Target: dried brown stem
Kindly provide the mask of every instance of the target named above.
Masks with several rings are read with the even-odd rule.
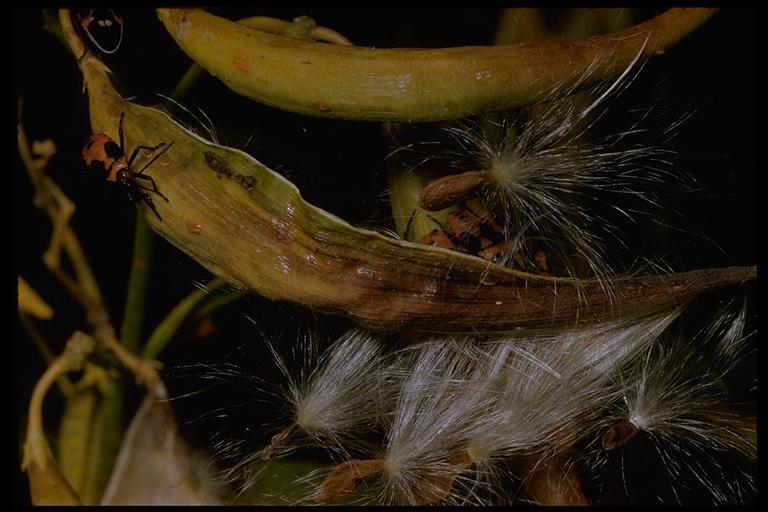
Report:
[[[94,335],[114,353],[120,362],[135,374],[138,382],[151,385],[159,379],[156,369],[160,367],[159,362],[139,359],[123,347],[117,339],[98,286],[78,239],[68,224],[69,219],[74,211],[74,205],[51,179],[44,175],[43,171],[55,151],[51,150],[38,157],[34,157],[28,143],[25,131],[21,122],[21,100],[19,107],[18,140],[19,155],[36,190],[35,205],[45,210],[54,225],[51,243],[43,258],[46,265],[63,286],[81,303],[86,313],[86,320],[90,326]],[[73,278],[61,268],[59,255],[62,247],[67,254],[74,267],[77,278]]]
[[[50,348],[47,342],[37,329],[32,321],[27,315],[20,313],[19,318],[23,328],[38,350],[46,363],[50,366],[55,361],[56,357]],[[64,396],[69,396],[73,390],[73,384],[64,374],[57,379],[57,384]]]
[[[68,341],[64,351],[48,368],[38,381],[33,391],[29,406],[29,411],[22,469],[29,472],[32,501],[36,504],[80,504],[80,499],[57,468],[45,435],[43,417],[43,401],[51,385],[62,375],[82,368],[86,358],[94,348],[94,340],[80,331],[74,333]]]

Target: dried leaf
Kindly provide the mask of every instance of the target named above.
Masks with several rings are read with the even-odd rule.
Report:
[[[167,400],[167,392],[160,382],[145,398],[127,430],[112,476],[102,499],[102,505],[195,505],[218,504],[220,501],[206,467],[206,460],[199,454],[193,451],[180,436],[173,411]]]
[[[41,464],[39,460],[35,459],[31,460],[25,468],[30,482],[30,491],[31,501],[33,505],[81,505],[82,503],[76,493],[59,471],[52,459],[48,458],[45,463]]]

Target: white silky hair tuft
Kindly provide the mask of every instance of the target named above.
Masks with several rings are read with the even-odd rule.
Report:
[[[613,379],[621,397],[599,423],[606,429],[614,421],[628,421],[647,435],[667,474],[669,491],[677,502],[682,503],[677,494],[687,486],[679,481],[696,482],[711,498],[713,504],[730,504],[743,502],[756,488],[754,477],[743,465],[757,459],[755,411],[737,402],[727,386],[727,376],[741,360],[750,354],[749,336],[745,336],[746,306],[734,309],[731,304],[719,309],[714,318],[708,325],[692,336],[673,330],[667,332],[614,374]],[[593,464],[598,467],[606,463],[607,454],[594,447]],[[741,459],[736,470],[727,470],[722,466],[729,457]]]
[[[290,360],[268,342],[283,381],[273,396],[285,413],[279,424],[288,434],[261,449],[246,454],[234,442],[219,448],[241,452],[241,460],[227,469],[249,485],[263,478],[265,450],[273,461],[307,448],[319,448],[326,454],[329,467],[312,470],[289,485],[295,489],[312,487],[314,491],[290,498],[292,503],[313,502],[325,484],[326,495],[350,503],[389,505],[506,505],[528,501],[530,489],[550,462],[559,460],[565,472],[584,466],[597,475],[606,465],[606,452],[600,444],[601,435],[616,421],[628,421],[649,436],[672,481],[687,474],[709,488],[716,504],[745,502],[755,484],[753,475],[745,470],[736,478],[719,478],[721,454],[755,458],[754,423],[740,411],[732,410],[721,380],[747,352],[744,308],[735,313],[723,310],[691,340],[679,335],[682,307],[641,318],[599,323],[567,331],[523,331],[505,334],[436,336],[387,352],[379,336],[354,328],[323,349],[317,337],[309,334],[293,346]],[[347,464],[365,463],[379,467],[356,479],[350,490],[337,491],[323,478]]]
[[[528,334],[489,339],[444,337],[435,338],[401,350],[394,354],[385,372],[392,374],[386,381],[399,384],[393,410],[385,423],[385,441],[382,449],[370,451],[369,457],[383,459],[383,472],[367,481],[358,498],[363,502],[383,504],[416,505],[430,503],[433,499],[443,503],[484,505],[509,503],[512,477],[505,471],[505,464],[516,458],[539,460],[573,444],[602,408],[617,398],[605,382],[610,372],[646,348],[680,313],[676,310],[628,323],[617,321],[571,332],[532,335]],[[518,482],[525,478],[528,467],[519,474]]]
[[[373,334],[360,330],[352,330],[343,335],[325,350],[316,362],[307,367],[298,380],[288,372],[284,374],[288,382],[286,397],[293,408],[295,424],[322,446],[346,453],[357,446],[361,431],[366,432],[373,430],[386,407],[387,395],[386,381],[381,379],[382,351],[381,340]],[[285,364],[281,364],[280,368],[286,368]]]
[[[443,149],[441,144],[429,144],[434,154],[423,161],[447,161],[457,171],[484,170],[489,178],[474,192],[503,230],[504,247],[495,262],[502,265],[530,270],[538,268],[534,255],[540,247],[562,275],[580,278],[592,276],[610,286],[612,275],[629,270],[608,256],[608,243],[620,247],[624,245],[626,235],[615,223],[620,220],[635,223],[660,203],[653,186],[691,188],[696,181],[674,165],[674,151],[661,143],[648,142],[652,135],[659,139],[675,131],[689,114],[666,127],[665,133],[655,134],[645,125],[651,109],[638,119],[605,135],[594,136],[590,131],[609,110],[614,100],[628,89],[644,66],[638,57],[615,79],[584,87],[599,62],[594,62],[575,83],[554,90],[547,99],[529,107],[472,117],[449,124],[445,128],[456,147]]]

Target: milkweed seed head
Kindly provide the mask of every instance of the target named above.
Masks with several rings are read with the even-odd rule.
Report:
[[[603,449],[611,450],[632,442],[635,432],[617,445],[613,444],[619,426],[626,433],[627,429],[636,429],[644,434],[655,450],[668,477],[667,490],[679,502],[678,492],[691,485],[700,486],[703,492],[709,495],[713,503],[725,504],[742,503],[754,489],[754,479],[744,467],[757,457],[754,412],[740,407],[728,390],[725,377],[748,352],[747,338],[743,333],[746,316],[745,307],[737,312],[724,308],[709,325],[692,337],[671,328],[616,373],[615,382],[621,398],[604,418]],[[739,458],[736,471],[728,471],[723,468],[724,460],[735,457]],[[597,457],[598,464],[605,464],[608,455],[602,451]],[[664,502],[669,498],[659,497],[659,501]]]
[[[368,461],[378,460],[381,468],[377,472],[355,479],[346,468],[338,467],[328,481],[329,488],[343,483],[353,493],[363,502],[414,505],[434,503],[470,504],[505,503],[509,501],[510,482],[517,481],[519,486],[539,463],[570,447],[595,420],[600,410],[616,399],[604,383],[611,371],[646,347],[680,312],[674,311],[630,323],[615,322],[575,332],[511,336],[481,339],[474,337],[441,337],[428,340],[393,353],[386,369],[396,397],[392,410],[383,421],[385,437],[383,448],[368,452]]]
[[[494,246],[502,249],[491,253],[496,263],[525,270],[543,270],[574,277],[594,276],[609,283],[611,275],[626,269],[612,253],[626,243],[626,235],[616,223],[637,222],[643,206],[659,205],[651,184],[681,187],[691,180],[672,164],[673,150],[648,142],[653,134],[640,121],[605,134],[593,134],[591,130],[606,113],[616,97],[629,87],[643,67],[635,60],[617,79],[585,88],[583,84],[595,68],[587,69],[577,84],[556,91],[547,99],[529,107],[471,118],[447,125],[446,130],[454,144],[441,157],[463,173],[447,178],[454,187],[440,186],[436,189],[453,190],[453,202],[461,201],[462,194],[452,189],[468,183],[464,196],[478,198],[494,216],[503,233],[503,242]],[[428,186],[424,192],[438,196],[441,192]],[[432,198],[442,209],[449,205]]]
[[[282,378],[280,382],[268,382],[233,364],[195,365],[189,369],[219,391],[233,396],[236,389],[244,396],[236,403],[229,399],[222,400],[223,406],[207,411],[196,419],[231,419],[239,416],[241,421],[250,421],[243,410],[248,407],[265,407],[276,412],[268,425],[245,425],[234,435],[216,435],[211,442],[211,450],[222,469],[219,479],[245,489],[260,477],[262,470],[270,460],[280,459],[298,450],[315,447],[325,450],[330,454],[347,454],[368,444],[366,434],[373,430],[389,401],[386,383],[379,379],[382,354],[380,340],[374,335],[358,329],[345,334],[321,351],[319,339],[310,331],[291,344],[290,357],[282,353],[273,341],[265,338],[265,343]],[[262,445],[254,450],[254,443],[260,440]],[[249,438],[256,434],[256,441]]]
[[[289,385],[286,391],[286,398],[293,408],[295,424],[320,445],[327,448],[334,447],[344,453],[356,446],[359,433],[373,430],[388,402],[386,381],[381,377],[382,351],[380,340],[376,336],[360,330],[354,330],[345,334],[323,352],[316,364],[302,372],[300,379],[287,375]]]
[[[275,460],[302,448],[315,447],[345,455],[367,444],[365,434],[373,430],[387,403],[386,383],[379,378],[382,361],[382,346],[376,336],[360,330],[354,330],[346,333],[321,352],[318,337],[308,332],[293,346],[289,359],[272,343],[267,344],[283,380],[274,395],[282,412],[271,437],[265,446],[250,456],[253,461]]]
[[[379,337],[358,329],[348,332],[322,350],[317,336],[307,335],[294,347],[292,360],[282,356],[276,345],[269,345],[284,382],[268,395],[285,412],[259,450],[247,450],[247,444],[228,439],[219,442],[218,450],[241,457],[224,470],[230,481],[246,482],[242,489],[263,478],[268,462],[311,448],[325,457],[325,468],[316,468],[296,479],[289,487],[309,490],[292,502],[313,503],[500,505],[519,503],[588,503],[580,476],[584,467],[597,476],[609,466],[608,456],[650,442],[672,481],[687,474],[709,488],[716,503],[740,503],[755,485],[750,471],[740,470],[738,479],[717,479],[721,454],[735,454],[748,460],[756,457],[754,420],[733,407],[721,385],[722,378],[747,351],[744,331],[745,311],[718,314],[718,319],[691,339],[678,333],[684,318],[681,307],[640,318],[599,323],[566,331],[527,331],[479,335],[438,335],[386,352]],[[242,377],[241,370],[223,365],[213,369],[218,379]],[[255,377],[241,383],[255,386],[254,393],[265,394],[266,385]],[[269,500],[285,502],[278,490]]]

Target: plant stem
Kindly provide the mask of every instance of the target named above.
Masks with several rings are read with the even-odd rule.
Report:
[[[449,208],[434,212],[429,212],[419,207],[419,201],[423,187],[433,179],[439,176],[434,173],[408,168],[395,162],[389,171],[388,181],[391,207],[397,234],[407,240],[419,242],[423,237],[441,226],[445,226],[447,215]]]
[[[203,75],[204,69],[196,63],[193,63],[184,74],[170,96],[172,98],[178,101],[187,94],[197,80]]]
[[[222,293],[222,294],[211,297],[202,304],[195,312],[194,319],[200,319],[210,314],[216,310],[228,304],[246,296],[251,295],[251,292],[247,290],[236,290]]]
[[[212,292],[226,284],[226,281],[220,278],[215,278],[207,284],[204,290],[197,290],[191,293],[180,302],[177,305],[155,329],[151,335],[144,348],[142,355],[146,358],[154,358],[162,351],[175,334],[186,319],[199,304]]]
[[[121,330],[121,340],[126,348],[135,353],[141,350],[141,335],[145,304],[151,264],[151,257],[153,245],[153,234],[142,213],[137,209],[134,238],[134,244],[130,277],[129,277],[126,303]]]

